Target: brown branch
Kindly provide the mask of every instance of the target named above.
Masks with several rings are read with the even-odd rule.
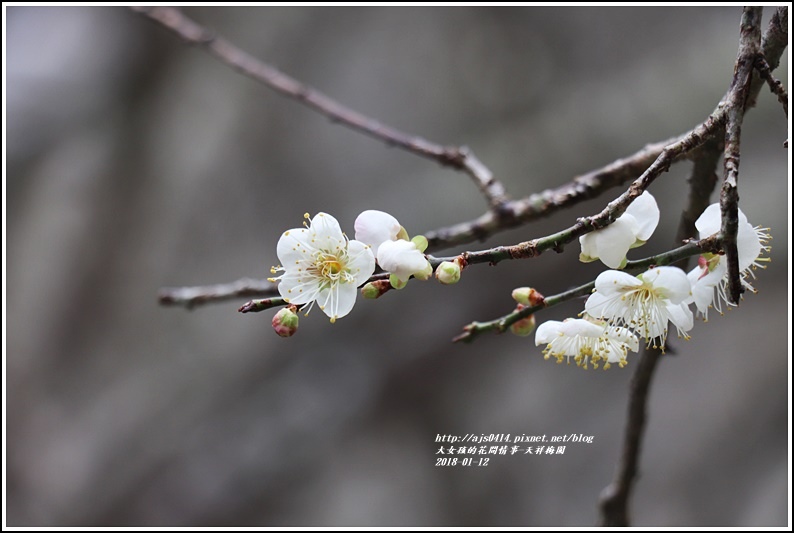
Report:
[[[781,82],[772,75],[769,64],[767,62],[763,57],[760,56],[756,58],[755,67],[760,74],[761,78],[765,80],[771,92],[776,95],[779,102],[783,107],[785,115],[788,119],[788,98],[787,93]]]
[[[653,375],[662,353],[660,348],[643,347],[640,359],[630,384],[629,403],[623,445],[615,480],[603,490],[600,496],[601,526],[625,527],[630,525],[628,500],[637,474],[643,435],[647,417],[647,406]]]
[[[498,215],[503,204],[508,201],[503,185],[495,179],[492,173],[467,147],[443,146],[417,136],[407,134],[377,121],[343,105],[313,88],[281,72],[275,68],[257,59],[186,16],[177,9],[169,7],[132,7],[134,11],[143,15],[172,31],[188,43],[202,47],[219,60],[249,77],[290,98],[328,117],[333,121],[377,139],[387,144],[436,161],[441,164],[466,173],[472,178],[488,201],[490,209]]]
[[[721,232],[728,269],[728,294],[732,303],[738,305],[741,294],[744,290],[741,281],[736,240],[739,226],[738,213],[739,196],[738,191],[741,128],[755,62],[758,57],[761,40],[760,20],[762,11],[762,7],[744,7],[740,29],[740,44],[733,77],[726,104],[726,115],[727,119],[724,155],[724,178],[720,200],[722,216]]]
[[[159,304],[166,306],[182,306],[188,309],[201,305],[226,301],[239,298],[243,298],[275,296],[279,294],[275,284],[265,280],[260,280],[244,278],[234,282],[205,286],[161,288],[158,294]]]
[[[260,312],[274,307],[287,305],[287,302],[282,298],[278,297],[276,298],[272,298],[252,300],[242,305],[237,311],[241,313]]]
[[[493,264],[509,259],[520,259],[536,257],[550,249],[561,252],[565,245],[585,234],[606,227],[622,215],[631,203],[644,192],[653,181],[669,169],[670,164],[697,148],[713,136],[720,128],[721,114],[715,113],[686,136],[664,147],[659,155],[629,187],[627,191],[611,202],[600,212],[592,216],[578,219],[573,226],[551,235],[509,246],[501,246],[487,250],[472,252],[463,252],[458,256],[463,265],[487,262]],[[433,258],[435,262],[448,259]]]
[[[676,242],[681,242],[686,239],[696,237],[697,233],[695,226],[696,220],[710,204],[710,198],[718,180],[717,167],[724,145],[722,139],[712,138],[699,149],[693,157],[694,161],[693,168],[689,180],[689,193],[686,205],[682,213],[677,233]]]

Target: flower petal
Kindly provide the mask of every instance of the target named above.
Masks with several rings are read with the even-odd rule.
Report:
[[[564,321],[560,327],[560,332],[565,335],[572,337],[577,336],[593,338],[597,338],[601,336],[604,330],[603,326],[600,326],[583,319],[569,319]]]
[[[642,280],[651,284],[656,292],[664,297],[674,304],[679,304],[691,296],[691,285],[687,276],[680,268],[669,266],[661,266],[649,270],[641,275]]]
[[[319,292],[320,288],[320,281],[316,278],[292,272],[288,272],[279,279],[278,290],[282,297],[288,300],[290,304],[294,304],[298,305],[308,303],[314,300]]]
[[[356,240],[360,241],[372,247],[374,255],[377,255],[378,248],[383,242],[395,240],[401,228],[400,223],[391,215],[382,211],[374,210],[368,210],[361,213],[356,219],[354,224]]]
[[[350,313],[354,305],[358,291],[356,285],[350,284],[334,284],[321,290],[317,297],[317,303],[325,314],[331,319],[335,319],[343,317]]]
[[[739,270],[743,271],[750,267],[756,260],[761,253],[762,249],[762,245],[757,233],[753,227],[749,222],[740,223],[737,236],[737,246],[739,265]]]
[[[707,207],[697,220],[696,219],[695,225],[699,233],[699,238],[701,239],[706,238],[720,231],[721,227],[721,213],[719,203],[713,203]]]
[[[681,304],[677,305],[673,304],[668,304],[667,311],[669,316],[669,320],[677,327],[679,331],[684,332],[691,330],[694,324],[694,317],[689,307],[685,304]]]
[[[377,256],[378,263],[380,267],[396,276],[402,281],[407,281],[412,275],[425,269],[427,264],[427,260],[423,254],[418,250],[413,242],[401,240],[387,241],[380,245]]]
[[[293,265],[300,261],[307,259],[313,250],[313,246],[311,243],[311,233],[306,228],[296,228],[284,232],[279,239],[277,246],[277,255],[280,261],[283,266]]]
[[[628,288],[640,287],[644,283],[637,278],[623,271],[610,270],[601,273],[596,279],[595,284],[595,288],[597,292],[603,295],[619,295]]]
[[[563,322],[552,320],[544,322],[536,329],[535,345],[548,344],[561,335],[560,328]]]
[[[613,269],[620,268],[625,260],[627,252],[636,241],[636,235],[639,230],[637,222],[633,216],[624,214],[609,226],[594,233],[597,244],[598,256],[605,265]]]
[[[631,203],[623,215],[632,215],[638,224],[638,229],[636,234],[636,238],[641,241],[647,241],[652,235],[659,222],[660,212],[654,197],[649,192],[645,191]]]
[[[375,269],[375,258],[371,248],[358,240],[351,240],[348,244],[348,256],[347,269],[353,275],[355,279],[353,283],[356,287],[366,282],[373,273]]]

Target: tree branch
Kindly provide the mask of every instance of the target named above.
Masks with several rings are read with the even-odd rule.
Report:
[[[168,306],[180,306],[190,309],[196,306],[212,303],[216,303],[244,297],[265,297],[278,295],[277,285],[268,281],[247,278],[243,278],[234,282],[205,286],[161,288],[158,294],[158,300],[161,305]]]
[[[671,163],[698,147],[711,137],[719,129],[721,117],[720,113],[715,113],[686,136],[664,147],[656,159],[629,187],[627,191],[611,202],[599,213],[590,217],[579,218],[573,226],[551,235],[510,246],[502,246],[478,252],[465,252],[459,255],[463,265],[485,262],[495,264],[503,260],[536,257],[550,248],[560,253],[566,244],[589,232],[604,228],[621,216],[632,202],[643,193],[657,177],[668,170]]]
[[[290,98],[326,116],[332,120],[383,142],[464,172],[471,177],[487,200],[491,211],[499,216],[502,205],[508,201],[503,185],[495,179],[492,173],[467,147],[443,146],[417,136],[410,135],[377,121],[345,106],[311,87],[281,72],[275,68],[257,59],[186,16],[177,9],[169,7],[132,7],[134,11],[167,28],[188,43],[200,46],[216,58],[247,76]]]
[[[630,525],[628,502],[633,484],[637,474],[643,435],[647,417],[647,406],[653,375],[662,353],[661,348],[642,347],[641,356],[630,384],[628,412],[622,452],[619,461],[615,480],[602,491],[600,498],[601,526],[626,527]]]
[[[749,87],[755,63],[758,57],[761,39],[760,20],[763,7],[744,7],[740,28],[740,45],[728,98],[726,104],[726,115],[727,119],[724,155],[724,180],[721,192],[720,204],[722,215],[721,233],[728,267],[728,292],[731,302],[738,305],[743,290],[739,266],[737,245],[736,241],[739,227],[738,210],[738,185],[741,129],[745,107],[749,94]]]

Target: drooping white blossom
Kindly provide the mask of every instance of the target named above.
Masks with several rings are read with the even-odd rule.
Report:
[[[403,229],[397,219],[391,215],[382,211],[374,210],[366,210],[359,215],[354,222],[355,234],[356,240],[360,241],[368,245],[372,248],[373,253],[376,257],[381,244],[387,241],[394,241],[398,239],[400,234]]]
[[[316,301],[320,309],[333,321],[350,313],[358,292],[357,287],[367,281],[374,271],[375,260],[370,246],[357,240],[347,240],[334,216],[324,213],[318,213],[305,228],[298,228],[285,231],[277,243],[277,255],[283,266],[271,268],[273,274],[281,270],[285,273],[270,281],[279,281],[278,289],[284,300],[293,305],[303,305],[308,313]]]
[[[378,265],[384,270],[394,275],[402,282],[406,282],[413,275],[424,270],[428,266],[428,261],[424,255],[416,246],[415,242],[404,240],[394,240],[381,243],[378,250],[377,259]]]
[[[694,302],[700,315],[707,319],[708,308],[713,307],[722,315],[723,311],[723,303],[726,307],[735,306],[727,296],[728,275],[727,270],[727,258],[723,255],[705,254],[699,257],[698,264],[688,275],[692,289],[692,296],[689,302]],[[737,249],[741,283],[748,291],[757,292],[748,279],[756,277],[753,271],[759,267],[764,268],[768,258],[760,257],[762,253],[770,250],[766,243],[771,239],[768,228],[754,227],[748,221],[745,214],[739,208],[738,215]],[[721,231],[721,209],[717,202],[705,209],[695,224],[701,240]]]
[[[610,225],[602,229],[584,235],[579,238],[581,247],[580,261],[585,262],[591,262],[599,259],[607,266],[614,269],[625,267],[627,253],[629,249],[640,246],[650,238],[659,222],[660,213],[655,199],[649,192],[645,191],[631,203],[624,213]]]
[[[426,280],[432,272],[432,268],[423,253],[428,241],[421,236],[409,241],[407,232],[392,215],[378,210],[368,210],[361,213],[355,220],[356,238],[372,247],[378,264],[382,269],[390,273],[394,277],[395,287],[402,287],[412,275]]]
[[[693,315],[685,302],[691,297],[691,286],[686,274],[677,267],[661,266],[649,270],[636,277],[621,271],[611,270],[600,273],[595,282],[595,290],[586,301],[585,310],[591,316],[608,320],[615,325],[628,327],[639,335],[647,340],[649,345],[657,338],[661,340],[660,348],[665,346],[669,321],[676,326],[679,335],[688,338],[686,334],[693,326]]]
[[[547,344],[543,351],[545,360],[554,357],[559,364],[565,359],[573,358],[577,365],[584,368],[591,364],[596,369],[602,362],[606,370],[613,364],[617,364],[622,368],[627,362],[627,355],[629,350],[637,352],[639,345],[638,338],[626,328],[609,325],[607,322],[590,319],[567,319],[563,321],[546,321],[537,328],[535,341],[536,345]]]

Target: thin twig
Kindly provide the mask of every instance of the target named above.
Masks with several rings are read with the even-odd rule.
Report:
[[[585,234],[605,227],[617,220],[634,200],[641,195],[656,178],[668,170],[671,163],[698,147],[711,137],[720,126],[719,114],[714,114],[684,137],[665,147],[656,159],[629,187],[627,191],[611,202],[599,213],[589,217],[579,218],[573,226],[551,235],[509,246],[501,246],[487,250],[475,252],[464,252],[458,256],[464,265],[486,262],[492,264],[508,259],[519,259],[535,257],[550,249],[561,252],[565,245]],[[439,259],[435,261],[450,260],[450,258]]]
[[[282,298],[277,297],[265,299],[252,300],[242,305],[237,311],[241,313],[259,312],[278,306],[287,305],[287,302]]]
[[[161,288],[158,294],[159,304],[166,306],[182,306],[188,309],[201,305],[226,301],[239,298],[264,297],[278,295],[277,285],[266,280],[244,278],[233,282],[206,286],[181,287]]]
[[[489,332],[503,333],[515,322],[541,310],[549,308],[572,299],[590,294],[595,285],[594,281],[587,283],[564,292],[545,298],[541,304],[525,307],[488,322],[473,322],[463,328],[464,332],[454,338],[452,342],[471,342],[482,333]],[[719,251],[719,241],[715,235],[702,240],[690,242],[673,250],[643,259],[628,262],[624,270],[629,273],[641,273],[653,266],[662,266],[671,264],[680,260],[706,251],[715,252]]]
[[[736,241],[739,227],[738,210],[739,197],[738,188],[741,128],[754,66],[759,53],[761,39],[760,20],[763,7],[744,7],[740,28],[740,44],[729,95],[726,104],[726,130],[724,156],[724,177],[720,201],[722,216],[721,232],[728,270],[728,294],[732,303],[738,304],[743,289],[739,265],[737,245]]]
[[[783,107],[785,115],[788,119],[788,98],[787,93],[781,82],[772,75],[769,65],[763,57],[760,56],[756,58],[755,67],[762,79],[764,79],[769,87],[771,92],[776,95],[779,102]]]
[[[169,7],[132,7],[134,11],[147,17],[173,32],[188,43],[202,47],[215,57],[243,74],[300,103],[311,108],[338,123],[377,139],[391,146],[395,146],[464,172],[472,178],[488,201],[490,209],[498,215],[503,204],[508,201],[503,185],[495,179],[492,173],[467,147],[443,146],[417,136],[407,134],[377,121],[343,105],[313,88],[281,72],[275,68],[259,60],[186,16],[177,9]]]

